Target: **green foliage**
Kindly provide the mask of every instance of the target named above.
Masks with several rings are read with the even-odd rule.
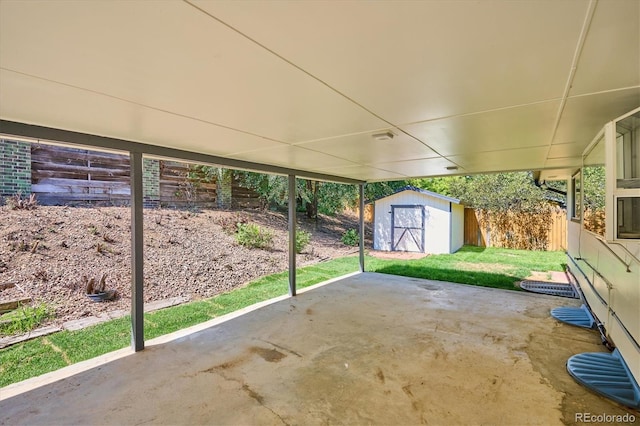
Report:
[[[531,172],[515,172],[513,173],[503,173],[467,176],[461,179],[452,180],[450,189],[451,194],[462,201],[466,206],[491,212],[504,211],[514,211],[536,213],[542,206],[547,204],[544,198],[545,192],[534,184]]]
[[[296,253],[301,253],[304,249],[309,243],[311,239],[311,235],[310,233],[306,231],[301,229],[297,229],[296,234]]]
[[[605,185],[605,170],[604,166],[598,165],[583,166],[582,173],[582,191],[583,195],[582,214],[585,229],[604,236],[606,227],[605,214],[605,202],[606,198]]]
[[[410,184],[410,182],[405,180],[401,180],[399,181],[394,181],[382,182],[370,183],[365,185],[365,199],[369,201],[373,201],[380,198],[390,195],[396,192],[400,189]],[[353,198],[357,200],[357,197]]]
[[[359,245],[359,234],[357,230],[355,229],[348,229],[343,235],[341,239],[342,242],[346,245],[351,246],[355,246]]]
[[[33,306],[20,306],[19,308],[0,316],[0,335],[11,335],[29,332],[37,327],[47,319],[53,316],[53,311],[49,306],[44,303]]]
[[[296,187],[297,203],[304,208],[310,218],[316,217],[317,212],[331,216],[341,212],[347,207],[355,207],[358,202],[358,186],[329,182],[312,181],[301,179],[296,179]],[[245,187],[252,189],[258,193],[265,203],[274,207],[282,207],[288,204],[288,177],[249,172],[235,172]],[[408,181],[377,182],[365,185],[365,199],[374,200],[392,194],[400,188],[407,185]]]
[[[264,201],[269,205],[279,207],[287,205],[288,199],[288,178],[284,176],[242,171],[236,171],[236,174],[244,186],[257,192]],[[297,192],[300,193],[304,191],[304,186],[301,179],[296,179]]]
[[[259,225],[251,223],[238,223],[238,230],[236,234],[236,241],[241,245],[252,248],[259,248],[263,249],[270,248],[273,242],[273,234],[269,231],[262,228]]]
[[[454,176],[413,179],[409,181],[410,185],[423,189],[460,199],[468,207],[490,211],[502,211],[511,210],[535,212],[544,199],[551,199],[566,203],[566,197],[554,191],[547,191],[535,185],[531,172],[514,172],[506,173],[466,176]],[[566,181],[549,181],[544,184],[549,188],[566,192]]]
[[[604,166],[585,166],[582,171],[583,193],[583,199],[584,207],[593,211],[603,211],[605,208],[605,170]]]
[[[193,181],[196,186],[200,186],[200,182],[211,183],[216,182],[219,177],[222,173],[229,172],[224,169],[210,166],[195,164],[189,166],[189,170],[187,173],[187,178],[192,181]]]
[[[318,182],[319,187],[317,192],[318,204],[318,211],[324,215],[333,216],[341,212],[347,207],[353,207],[357,204],[358,198],[358,188],[354,185],[349,185],[330,182]]]
[[[465,178],[461,176],[450,176],[448,177],[424,178],[413,179],[409,180],[409,184],[418,188],[434,192],[440,194],[448,196],[453,196],[451,188],[455,184],[454,182],[458,180],[462,180]]]
[[[531,172],[503,173],[479,175],[461,177],[450,180],[449,193],[453,196],[460,199],[465,206],[475,208],[478,212],[479,224],[486,230],[491,230],[491,245],[499,247],[535,250],[545,250],[548,244],[548,234],[551,224],[551,215],[555,207],[547,201],[546,192],[535,184]]]

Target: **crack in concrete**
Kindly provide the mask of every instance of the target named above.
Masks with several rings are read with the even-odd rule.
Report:
[[[260,340],[263,342],[271,345],[279,349],[287,352],[296,356],[300,358],[304,358],[303,357],[301,354],[290,349],[267,340]]]
[[[282,417],[282,416],[275,411],[270,407],[264,403],[264,396],[253,390],[250,386],[240,379],[228,376],[219,366],[215,366],[210,368],[202,371],[208,373],[216,374],[225,380],[236,383],[241,386],[241,390],[245,392],[249,397],[253,399],[257,402],[263,407],[268,410],[280,420],[284,426],[290,426]]]

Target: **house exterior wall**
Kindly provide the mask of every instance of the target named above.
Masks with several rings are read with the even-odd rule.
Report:
[[[156,208],[160,206],[160,161],[155,159],[143,158],[143,203],[145,208]]]
[[[376,201],[374,212],[374,250],[392,251],[392,229],[391,216],[392,206],[405,205],[422,205],[425,212],[425,252],[434,254],[451,253],[450,249],[456,245],[451,243],[451,222],[450,202],[418,192],[407,190]],[[460,229],[456,230],[460,235],[455,237],[461,240],[463,231],[463,216],[456,226]],[[463,208],[461,210],[463,215]]]
[[[635,380],[640,383],[640,261],[640,239],[630,238],[616,239],[616,229],[618,217],[615,202],[616,191],[625,192],[632,196],[640,196],[640,190],[635,188],[619,190],[616,186],[617,168],[626,158],[617,158],[618,137],[612,121],[604,127],[606,183],[605,190],[606,211],[604,225],[606,230],[605,237],[594,232],[600,230],[591,226],[585,226],[585,214],[584,201],[575,203],[574,197],[580,197],[580,192],[573,191],[574,179],[568,181],[568,235],[567,264],[577,281],[589,307],[599,322],[603,324],[608,337],[619,351]],[[582,197],[585,198],[584,179],[582,179]],[[587,157],[592,151],[589,147],[583,158]],[[594,140],[596,144],[601,142],[598,134]],[[571,215],[573,209],[578,213]]]
[[[31,191],[31,148],[30,143],[6,140],[0,140],[0,196],[10,196],[19,193],[28,196]]]
[[[616,317],[620,319],[629,333],[637,339],[640,334],[640,312],[637,308],[640,304],[640,270],[638,264],[633,262],[630,257],[613,245],[613,250],[630,265],[629,273],[621,262],[599,241],[596,235],[581,228],[580,223],[569,221],[569,233],[570,237],[568,252],[569,266],[578,282],[588,304],[599,321],[603,323],[611,339],[619,350],[635,378],[640,380],[640,354],[629,338]],[[620,243],[636,257],[640,257],[640,243],[627,241]],[[593,267],[612,284],[613,288],[609,291],[607,284],[602,277],[593,272]],[[608,308],[613,309],[617,316],[609,315]]]

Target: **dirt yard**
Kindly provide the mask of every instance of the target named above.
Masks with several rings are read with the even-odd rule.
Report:
[[[129,309],[131,273],[130,209],[122,207],[91,208],[40,206],[33,210],[14,210],[2,205],[0,212],[0,301],[24,296],[32,298],[34,302],[45,302],[55,308],[56,323],[120,309]],[[196,213],[181,210],[149,209],[144,215],[145,302],[181,296],[192,300],[209,297],[238,287],[261,276],[287,270],[288,265],[288,240],[286,216],[277,212],[203,210]],[[298,266],[305,266],[333,258],[357,253],[357,248],[346,246],[339,240],[346,229],[357,228],[357,218],[352,216],[321,217],[318,226],[299,216],[300,227],[312,233],[311,242],[298,257]],[[238,221],[257,224],[273,233],[274,241],[272,250],[251,249],[238,245],[231,231]],[[98,303],[90,301],[85,294],[85,277],[98,279],[106,273],[106,288],[116,290],[117,295],[114,301]],[[16,285],[8,288],[2,284]]]

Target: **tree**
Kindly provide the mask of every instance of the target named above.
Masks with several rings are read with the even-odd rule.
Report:
[[[545,201],[545,191],[535,185],[530,172],[514,172],[512,173],[503,173],[466,176],[452,181],[450,188],[451,195],[461,200],[466,206],[488,211],[496,212],[509,210],[532,213],[538,211]]]
[[[604,166],[585,166],[582,170],[584,207],[596,211],[604,211],[605,207],[606,194],[605,193],[605,170]]]
[[[582,213],[585,230],[586,229],[604,236],[606,227],[605,216],[605,204],[606,200],[605,185],[605,170],[604,166],[596,165],[589,165],[582,168],[583,209]]]
[[[453,196],[451,188],[455,181],[463,179],[465,178],[461,176],[449,176],[447,177],[424,178],[412,179],[409,181],[410,185],[414,186],[418,188],[423,189],[447,196]]]
[[[317,218],[318,213],[329,215],[334,215],[341,212],[348,207],[355,207],[358,203],[359,192],[357,185],[344,184],[332,182],[296,179],[297,202],[303,208],[308,218]],[[250,172],[237,172],[243,185],[254,190],[269,204],[275,207],[282,207],[288,204],[288,179],[284,176],[272,175]],[[377,182],[365,185],[365,199],[371,201],[384,196],[392,194],[400,188],[407,185],[408,181]]]
[[[453,197],[460,199],[465,206],[475,208],[481,225],[491,236],[491,245],[512,248],[545,250],[548,243],[548,231],[551,225],[551,217],[554,207],[547,199],[545,190],[536,185],[531,172],[515,172],[467,176],[451,180],[448,190]]]

